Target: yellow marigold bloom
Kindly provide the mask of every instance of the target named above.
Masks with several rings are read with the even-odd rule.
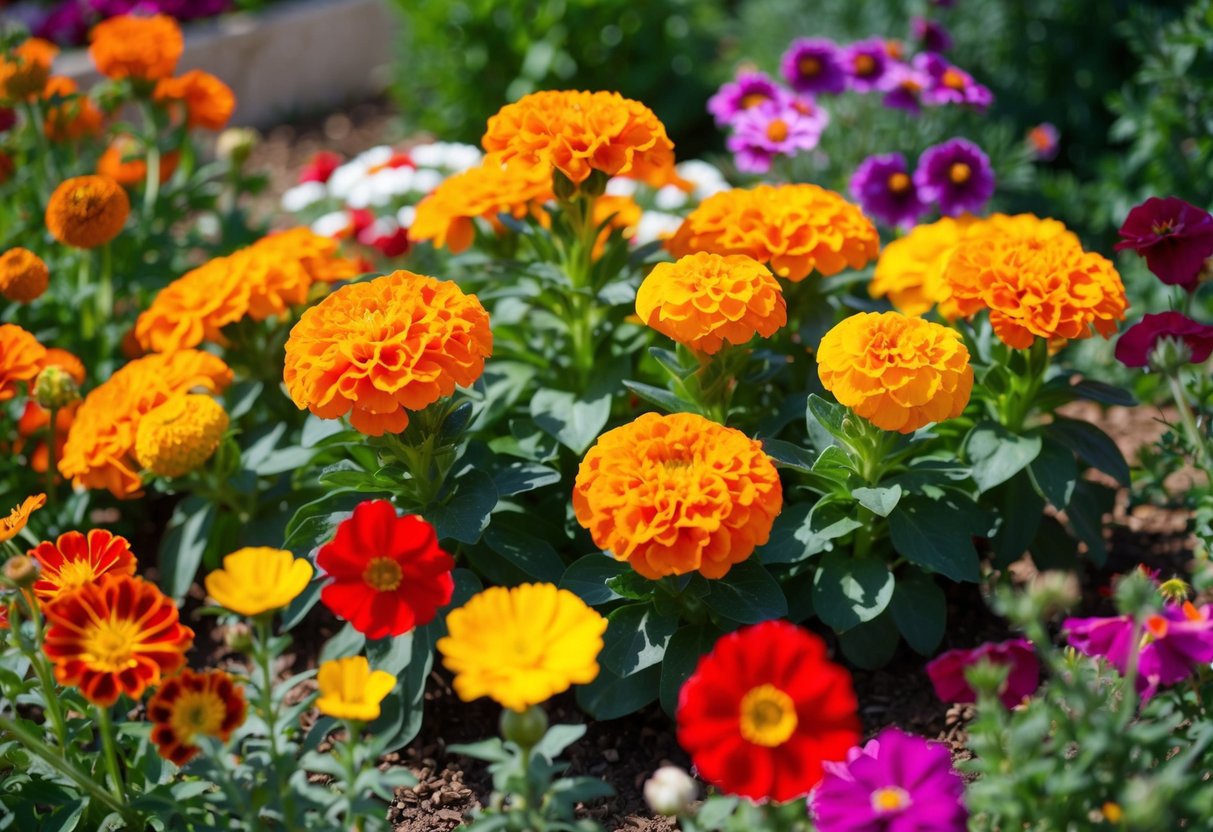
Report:
[[[496,163],[488,163],[456,174],[446,179],[417,205],[415,220],[408,230],[410,239],[416,241],[431,241],[436,248],[447,248],[453,253],[461,253],[473,243],[476,217],[486,220],[499,232],[504,230],[497,218],[502,213],[520,220],[529,215],[539,218],[546,218],[541,206],[553,198],[551,173],[543,168],[514,167],[508,168]]]
[[[98,23],[90,33],[90,55],[98,70],[107,77],[117,79],[129,77],[144,80],[156,80],[171,75],[184,49],[183,37],[179,25],[171,16],[157,15],[148,17],[123,15]]]
[[[967,229],[981,222],[968,214],[958,218],[945,217],[933,223],[916,226],[905,236],[888,243],[880,253],[869,289],[872,298],[887,297],[897,310],[908,315],[920,315],[946,300],[948,295],[943,277],[943,271],[948,257],[965,234]],[[956,316],[940,310],[948,318]]]
[[[25,100],[40,94],[46,85],[54,58],[59,53],[59,48],[51,42],[38,38],[29,38],[16,47],[9,56],[0,56],[0,98],[15,101]]]
[[[1059,222],[1023,215],[988,223],[967,235],[948,258],[943,277],[958,315],[968,317],[988,308],[992,327],[1000,339],[1015,349],[1030,347],[1037,336],[1053,342],[1089,338],[1094,330],[1107,339],[1116,332],[1128,306],[1123,284],[1112,263],[1099,254],[1084,252],[1078,239]]]
[[[48,202],[45,218],[46,225],[52,236],[60,242],[73,247],[91,249],[109,242],[121,232],[130,212],[129,198],[121,186],[113,180],[102,176],[89,175],[67,179],[55,189]]]
[[[840,402],[881,429],[908,434],[930,423],[960,416],[969,400],[974,376],[968,351],[959,333],[951,328],[896,312],[855,314],[845,319],[824,335],[818,350],[818,372],[822,383]]]
[[[135,440],[135,457],[143,467],[158,476],[170,478],[180,477],[198,468],[216,452],[229,425],[229,418],[223,407],[210,396],[199,394],[176,395],[144,415],[138,424]]]
[[[30,514],[46,505],[46,494],[39,494],[28,497],[12,509],[7,517],[0,518],[0,543],[11,540],[26,527]]]
[[[720,578],[768,540],[774,519],[782,509],[782,487],[774,464],[762,451],[761,444],[739,431],[690,413],[663,415],[647,413],[631,423],[604,433],[582,460],[576,479],[572,499],[577,521],[590,532],[595,544],[621,561],[627,560],[640,575],[652,579],[698,571],[707,578]]]
[[[0,403],[16,397],[19,382],[32,383],[43,367],[47,354],[46,348],[38,342],[35,336],[21,327],[14,324],[0,324]]]
[[[683,257],[676,262],[657,264],[640,285],[636,300],[636,313],[646,324],[680,343],[700,352],[714,355],[727,342],[734,345],[746,343],[757,334],[767,338],[786,324],[786,303],[778,282],[766,267],[751,258],[739,255],[725,256],[703,252]]]
[[[676,181],[673,146],[662,123],[651,110],[639,102],[624,98],[616,92],[542,91],[525,96],[518,101],[507,105],[489,119],[482,145],[487,153],[486,164],[496,163],[550,172],[554,167],[575,183],[582,183],[595,169],[611,176],[623,176],[644,181],[658,187]]]
[[[456,387],[470,385],[482,374],[486,357],[491,354],[493,341],[488,315],[475,295],[467,295],[454,283],[401,270],[369,281],[346,285],[303,313],[287,339],[284,378],[289,394],[299,409],[306,408],[321,418],[336,419],[348,414],[353,428],[372,436],[402,431],[408,424],[407,410],[419,410],[453,393]]]
[[[207,593],[226,609],[244,616],[255,616],[285,607],[305,589],[313,574],[313,566],[306,560],[297,558],[289,551],[265,547],[245,547],[224,557],[223,568],[209,573],[204,580]]]
[[[834,275],[846,268],[860,269],[878,255],[880,239],[875,228],[858,207],[836,193],[811,184],[780,185],[760,185],[751,189],[735,189],[711,195],[688,215],[666,247],[677,257],[700,251],[748,256],[768,265],[776,275],[798,282],[815,270],[824,276]]]
[[[368,722],[378,718],[381,712],[380,703],[395,688],[397,680],[395,676],[385,671],[377,670],[372,671],[366,658],[362,656],[354,656],[324,662],[319,668],[318,681],[320,695],[315,704],[321,713],[334,718]]]
[[[195,69],[173,78],[164,78],[159,81],[153,93],[153,100],[167,105],[183,103],[186,127],[200,128],[218,131],[222,129],[230,119],[236,106],[236,99],[230,87],[214,75]]]
[[[220,358],[209,353],[192,350],[183,350],[169,354],[153,354],[134,360],[118,370],[107,380],[92,390],[81,404],[71,427],[59,467],[62,474],[71,478],[77,487],[109,489],[118,498],[136,497],[142,486],[141,467],[133,457],[139,424],[143,417],[170,399],[197,390],[217,395],[232,382],[232,371]]]
[[[140,347],[147,351],[168,352],[194,347],[204,342],[227,344],[221,328],[245,318],[256,320],[286,316],[292,307],[305,303],[315,283],[328,283],[356,276],[361,270],[354,260],[338,256],[338,241],[317,235],[307,228],[297,228],[269,236],[228,256],[215,258],[174,281],[164,288],[136,321],[134,333]]]
[[[494,587],[481,592],[446,617],[449,635],[436,642],[445,666],[455,674],[454,689],[464,702],[487,695],[505,707],[520,712],[568,689],[572,684],[588,684],[600,673],[597,658],[602,649],[607,620],[572,593],[550,584],[525,584],[512,588]]]
[[[0,294],[10,301],[19,302],[29,302],[41,296],[49,286],[49,271],[45,262],[33,252],[21,247],[15,247],[0,255]]]

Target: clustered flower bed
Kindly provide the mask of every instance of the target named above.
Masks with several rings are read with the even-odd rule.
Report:
[[[1213,815],[1213,605],[1200,603],[1212,587],[1213,491],[1205,478],[1188,493],[1198,560],[1191,576],[1158,576],[1135,568],[1114,584],[1115,615],[1081,617],[1076,571],[1106,562],[1105,520],[1132,469],[1099,425],[1064,415],[1073,401],[1133,406],[1133,396],[1072,366],[1073,343],[1118,336],[1130,303],[1117,266],[1057,221],[1028,214],[979,214],[996,189],[981,149],[955,136],[926,149],[913,176],[897,153],[869,160],[855,175],[858,205],[817,184],[778,181],[734,188],[703,162],[679,164],[662,122],[643,104],[610,92],[540,91],[500,108],[477,149],[438,143],[315,162],[284,201],[312,225],[261,235],[238,199],[262,184],[245,170],[251,136],[225,132],[218,162],[200,161],[194,135],[225,126],[235,102],[222,81],[202,72],[174,77],[182,36],[171,18],[120,16],[93,29],[91,54],[105,80],[85,94],[53,77],[54,46],[34,38],[4,44],[0,93],[12,108],[2,159],[0,387],[11,514],[1,521],[0,784],[19,828],[385,829],[387,800],[416,782],[408,770],[379,762],[419,736],[432,672],[441,666],[460,701],[498,703],[501,737],[447,748],[488,764],[494,792],[468,829],[594,830],[583,808],[612,789],[560,761],[587,726],[549,723],[546,702],[565,693],[594,721],[662,707],[703,788],[678,768],[656,771],[644,790],[652,808],[691,830],[1191,829]],[[1153,469],[1209,468],[1212,328],[1195,320],[1213,241],[1213,216],[1179,199],[1151,198],[1128,214],[1120,235],[1183,309],[1147,315],[1119,337],[1117,357],[1158,374],[1178,423],[1156,450]],[[825,111],[810,94],[907,92],[881,77],[916,71],[941,104],[990,105],[968,74],[926,58],[903,62],[878,40],[846,46],[794,43],[784,66],[795,96],[766,78],[740,77],[712,101],[739,138],[761,117],[767,139]],[[892,726],[864,738],[851,668],[880,668],[900,652],[917,654],[941,700],[976,705],[965,756]],[[937,654],[949,629],[947,593],[972,584],[1019,637]],[[192,655],[200,628],[222,633],[238,661],[211,668]],[[772,161],[750,144],[733,148],[753,171]],[[318,620],[336,632],[321,645],[301,635]],[[288,651],[308,657],[292,675],[278,673]],[[868,213],[904,230],[883,239]]]

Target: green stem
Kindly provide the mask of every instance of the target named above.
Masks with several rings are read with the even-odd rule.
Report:
[[[360,815],[355,815],[353,808],[355,795],[353,793],[355,784],[361,775],[365,765],[356,765],[356,744],[361,735],[361,722],[346,720],[346,740],[343,746],[343,765],[346,775],[346,796],[350,803],[351,809],[351,818],[354,832],[363,832],[365,819]]]
[[[145,100],[140,102],[140,109],[145,122],[146,175],[144,192],[142,225],[145,232],[149,229],[154,218],[160,186],[161,160],[158,137],[158,126],[154,108]]]
[[[44,639],[44,622],[36,599],[23,592],[20,596],[28,603],[30,617],[34,626],[35,636],[34,649],[27,653],[42,689],[43,697],[56,739],[61,747],[67,748],[67,738],[65,722],[57,694],[58,688],[44,656],[39,649]]]
[[[272,635],[272,613],[266,613],[254,618],[256,632],[255,657],[261,675],[259,695],[262,720],[266,723],[270,749],[272,774],[276,792],[282,806],[284,822],[289,829],[293,819],[291,792],[283,780],[280,762],[280,749],[278,739],[278,721],[273,695],[274,683],[270,643]]]
[[[1049,365],[1048,341],[1037,336],[1028,352],[1027,357],[1027,369],[1024,376],[1016,379],[1012,389],[999,398],[999,412],[1000,420],[1007,429],[1015,433],[1021,433],[1031,411],[1037,394],[1043,384],[1045,375]]]
[[[49,426],[47,444],[48,451],[47,480],[47,490],[48,502],[53,506],[56,501],[56,484],[58,475],[57,462],[57,416],[59,411],[59,407],[51,406],[49,410]]]
[[[1210,448],[1208,448],[1198,426],[1189,400],[1178,371],[1171,371],[1166,374],[1168,385],[1177,409],[1182,427],[1189,443],[1193,449],[1193,461],[1198,467],[1203,459],[1213,459]]]
[[[96,296],[96,305],[98,320],[104,322],[112,321],[113,305],[113,288],[112,283],[113,265],[112,242],[108,242],[101,247],[101,263]]]
[[[105,763],[111,784],[111,791],[117,801],[125,807],[126,799],[121,772],[119,765],[113,733],[113,727],[108,707],[96,706],[98,732],[101,738]]]
[[[130,817],[130,811],[121,800],[117,800],[101,786],[67,759],[57,750],[11,719],[0,716],[0,732],[10,735],[27,748],[42,762],[49,765],[73,783],[82,791],[111,810],[126,817]]]
[[[82,295],[88,291],[91,280],[92,250],[80,250],[78,254],[80,261],[78,276],[78,290]],[[81,334],[85,340],[90,340],[94,337],[96,330],[96,303],[92,304],[83,304],[80,309],[81,321]]]

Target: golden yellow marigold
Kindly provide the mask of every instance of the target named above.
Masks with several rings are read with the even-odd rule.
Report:
[[[46,348],[30,333],[19,326],[12,324],[0,324],[0,402],[6,401],[15,397],[19,382],[32,382],[41,370],[47,354]]]
[[[170,399],[195,390],[217,395],[232,382],[232,371],[219,357],[191,349],[167,354],[155,354],[136,359],[118,370],[107,380],[92,390],[81,404],[72,425],[59,467],[62,474],[72,478],[75,485],[88,488],[106,488],[119,498],[136,496],[141,488],[140,466],[133,457],[139,424],[143,417]]]
[[[1107,338],[1116,332],[1128,306],[1123,284],[1112,263],[1099,254],[1083,251],[1080,241],[1059,222],[1023,215],[987,224],[967,235],[949,257],[943,274],[950,300],[959,316],[969,317],[986,308],[997,337],[1015,349],[1029,348],[1037,336],[1052,341],[1083,339],[1092,336],[1092,329]]]
[[[62,243],[73,247],[91,249],[108,243],[121,232],[130,213],[130,203],[127,194],[117,182],[106,177],[89,175],[67,179],[54,190],[48,202],[45,218],[46,225],[53,237]]]
[[[25,100],[40,94],[46,85],[54,58],[60,49],[51,42],[38,38],[29,38],[16,47],[9,56],[0,56],[0,98],[15,101]]]
[[[839,402],[882,429],[908,434],[926,425],[961,415],[969,399],[974,377],[967,350],[959,333],[951,328],[897,312],[853,314],[834,327],[822,338],[817,355],[820,382]]]
[[[184,105],[184,116],[187,127],[220,131],[232,117],[236,104],[236,99],[230,87],[214,75],[195,69],[173,78],[164,78],[159,81],[153,93],[153,100],[166,105],[180,103]]]
[[[583,459],[576,478],[572,500],[578,522],[590,532],[595,544],[649,579],[698,571],[707,578],[720,578],[768,540],[774,519],[782,509],[782,490],[777,471],[756,440],[693,413],[660,415],[648,412],[631,423],[604,433]]]
[[[135,457],[143,467],[158,476],[170,478],[180,477],[198,468],[210,458],[218,448],[229,425],[229,418],[223,407],[210,396],[199,394],[184,394],[172,397],[143,416],[138,423],[135,442]]]
[[[917,225],[905,236],[888,243],[880,253],[869,288],[869,294],[874,298],[887,297],[896,309],[907,315],[921,315],[945,300],[948,294],[943,278],[943,271],[948,257],[965,234],[968,228],[979,222],[969,214],[958,218],[945,217],[933,223]],[[945,317],[955,317],[944,312]]]
[[[305,559],[296,557],[289,551],[265,547],[245,547],[224,557],[223,567],[208,574],[205,579],[206,592],[226,609],[244,616],[255,616],[285,607],[306,588],[313,574],[313,566]]]
[[[776,275],[798,282],[815,270],[826,277],[848,268],[860,269],[878,255],[880,239],[875,228],[858,207],[848,202],[838,194],[811,184],[761,185],[751,189],[733,189],[710,196],[689,214],[667,245],[676,258],[699,251],[745,255],[767,264]]]
[[[541,168],[514,167],[510,168],[490,163],[458,173],[446,179],[418,204],[414,221],[409,229],[409,238],[415,241],[432,241],[435,247],[448,249],[453,253],[460,253],[470,246],[474,238],[476,218],[484,218],[500,231],[499,214],[506,214],[520,220],[529,215],[543,217],[542,205],[553,198],[551,173]]]
[[[323,714],[334,718],[365,722],[372,721],[380,716],[382,700],[395,688],[397,680],[395,676],[385,671],[371,669],[368,660],[362,656],[353,656],[327,661],[320,665],[317,680],[320,695],[316,702],[317,709]]]
[[[768,337],[786,324],[786,303],[778,282],[766,267],[749,257],[738,255],[725,256],[702,252],[680,258],[677,262],[657,264],[640,285],[636,300],[636,313],[646,324],[680,343],[700,352],[715,354],[727,342],[734,345],[746,343],[756,335]]]
[[[49,271],[45,262],[33,252],[21,247],[15,247],[0,255],[0,294],[10,301],[27,303],[41,296],[49,286]]]
[[[134,333],[140,346],[147,351],[168,352],[197,346],[205,341],[224,344],[223,327],[248,317],[257,320],[285,316],[291,307],[305,303],[312,285],[350,278],[360,273],[356,261],[339,256],[337,241],[317,235],[306,228],[298,228],[269,236],[226,257],[218,257],[187,273],[163,289],[136,321]]]
[[[107,77],[117,79],[129,77],[144,80],[154,80],[171,76],[184,49],[182,33],[176,21],[168,15],[143,16],[123,15],[98,23],[90,33],[90,55],[98,70]]]
[[[324,419],[336,419],[348,414],[353,428],[370,435],[401,431],[409,424],[407,410],[419,410],[480,378],[493,341],[488,315],[475,295],[465,295],[456,284],[402,270],[370,281],[346,285],[306,311],[287,338],[284,380],[294,403]]]
[[[487,153],[486,164],[496,163],[544,171],[549,175],[554,167],[575,183],[582,183],[595,169],[611,176],[624,176],[660,186],[676,181],[673,146],[662,123],[648,107],[613,92],[541,91],[525,96],[518,101],[507,105],[489,119],[482,145]]]

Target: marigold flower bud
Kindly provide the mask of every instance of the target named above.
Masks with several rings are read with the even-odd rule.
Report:
[[[1040,615],[1047,619],[1072,608],[1080,598],[1080,590],[1076,576],[1070,572],[1050,570],[1038,574],[1031,579],[1028,588],[1028,593]]]
[[[144,416],[139,422],[136,434],[135,455],[140,464],[157,475],[170,478],[183,476],[201,466],[218,448],[229,423],[229,416],[213,398],[200,394],[188,394],[170,399]]]
[[[35,401],[42,407],[48,410],[62,408],[80,399],[78,386],[71,373],[62,367],[55,365],[51,365],[42,370],[35,379],[33,392]]]
[[[663,816],[675,816],[687,813],[697,794],[698,788],[694,780],[681,768],[667,765],[657,769],[646,782],[643,789],[646,802],[652,811]]]
[[[25,555],[17,555],[8,560],[4,565],[3,572],[5,578],[20,587],[29,587],[37,580],[39,573],[37,563],[31,558]]]
[[[260,141],[260,135],[255,129],[244,127],[232,127],[224,130],[218,137],[216,147],[216,154],[218,158],[227,160],[236,168],[241,168],[247,160]]]
[[[537,744],[547,732],[549,722],[546,713],[541,705],[532,705],[523,711],[516,711],[510,708],[503,709],[500,719],[500,729],[504,738],[515,743],[523,748],[530,748]]]

